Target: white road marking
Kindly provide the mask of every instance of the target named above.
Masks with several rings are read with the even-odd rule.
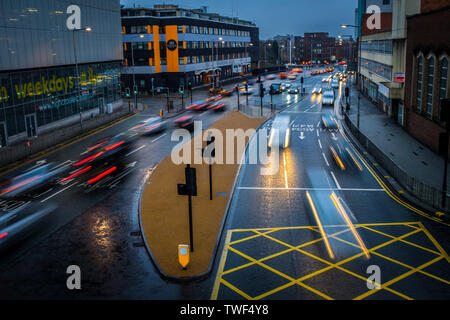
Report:
[[[342,189],[335,176],[333,172],[331,170],[330,172],[336,185],[338,189],[339,190],[341,190]]]
[[[385,192],[385,190],[383,189],[376,189],[354,188],[343,188],[339,189],[335,188],[309,188],[291,187],[287,188],[283,187],[239,187],[236,189],[241,190],[283,190],[304,191],[345,191],[366,192]]]
[[[133,151],[132,151],[125,155],[126,157],[142,149],[146,147],[146,145],[142,145],[142,146]]]
[[[318,138],[319,136],[319,130],[318,129],[316,130],[317,136]]]
[[[152,141],[152,143],[155,142],[163,137],[167,135],[167,133],[166,133],[164,134],[163,134],[157,138]]]
[[[323,152],[322,154],[326,163],[328,167],[330,166],[328,160],[327,160],[325,155]]]
[[[322,145],[320,140],[319,138],[318,142],[321,149],[322,149]]]
[[[45,199],[40,202],[42,203],[52,198],[62,192],[68,189],[76,184],[76,182],[71,185],[57,192]]]

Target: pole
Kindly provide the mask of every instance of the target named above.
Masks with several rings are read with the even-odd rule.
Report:
[[[77,101],[80,119],[79,118],[80,126],[81,130],[83,130],[82,118],[81,103],[81,99],[80,80],[78,65],[77,56],[77,52],[76,43],[75,32],[79,29],[74,29],[73,32],[73,40],[74,52],[74,56],[76,72],[78,91],[78,97]]]
[[[189,193],[188,197],[188,201],[189,217],[189,231],[190,243],[191,251],[194,252],[194,248],[193,233],[192,214],[192,197]],[[187,168],[190,168],[190,164],[187,164]]]
[[[131,42],[132,61],[133,71],[133,91],[135,98],[135,109],[137,109],[137,94],[135,88],[136,90],[136,80],[134,66],[134,49],[133,42]]]
[[[360,88],[358,88],[358,98],[357,117],[357,126],[359,132],[360,124],[360,102],[361,98],[360,93],[361,87],[360,85],[361,81],[361,35],[358,37],[359,41],[359,48],[358,67],[358,85]]]
[[[450,115],[449,110],[445,110],[446,116],[446,134],[445,145],[446,147],[444,148],[445,152],[444,161],[445,159],[444,168],[443,182],[442,193],[442,207],[445,211],[446,207],[447,193],[447,182],[448,162],[448,143],[449,143],[448,139],[450,131]],[[443,107],[441,104],[441,108],[447,108],[447,106]]]
[[[210,196],[210,200],[213,200],[212,182],[212,165],[210,162],[209,167],[209,184]]]

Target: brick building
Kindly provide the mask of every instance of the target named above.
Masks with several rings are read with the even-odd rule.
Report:
[[[444,127],[439,117],[441,100],[449,97],[449,70],[448,66],[450,55],[450,35],[447,31],[450,27],[450,1],[422,0],[421,7],[421,13],[407,18],[408,33],[406,57],[405,107],[405,129],[418,140],[436,152],[438,147],[439,133],[444,131]]]

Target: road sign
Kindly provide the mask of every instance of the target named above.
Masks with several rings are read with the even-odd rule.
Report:
[[[187,269],[186,268],[190,261],[190,252],[189,245],[185,245],[181,244],[182,245],[178,245],[178,258],[179,262],[183,269]]]

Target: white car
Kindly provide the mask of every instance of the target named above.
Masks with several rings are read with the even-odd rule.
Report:
[[[285,149],[289,147],[290,139],[290,117],[285,115],[277,115],[273,122],[269,137],[268,146],[269,148],[278,147]],[[276,136],[275,132],[278,132],[278,139]]]
[[[322,102],[321,100],[322,106],[334,106],[334,92],[330,90],[323,92]]]
[[[165,130],[167,127],[168,123],[167,121],[162,119],[162,117],[152,117],[138,123],[137,125],[130,129],[130,131],[136,132],[136,133],[145,135],[146,134],[151,134]]]

